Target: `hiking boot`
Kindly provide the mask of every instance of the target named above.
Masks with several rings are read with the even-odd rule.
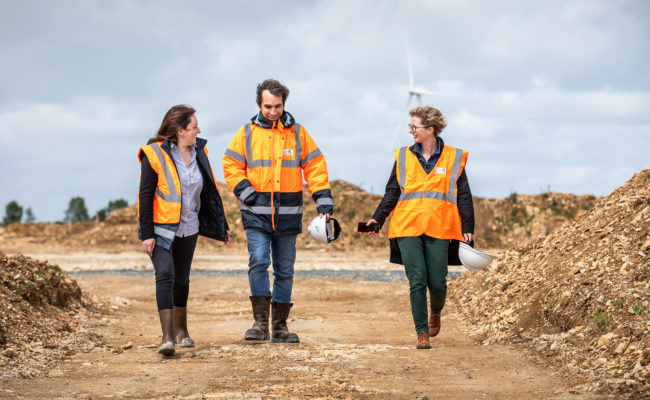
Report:
[[[429,340],[429,334],[425,331],[421,331],[423,332],[418,333],[417,345],[416,348],[419,349],[430,349],[431,347]]]
[[[270,337],[269,332],[269,308],[271,301],[271,297],[261,296],[250,296],[255,321],[252,328],[247,330],[245,334],[245,340],[269,340]]]
[[[299,343],[299,337],[294,333],[290,333],[286,324],[286,321],[293,303],[280,303],[272,302],[272,336],[271,341],[274,343]]]
[[[429,337],[434,337],[439,333],[441,326],[441,313],[435,313],[432,311],[430,315],[429,321],[428,323],[429,333]]]

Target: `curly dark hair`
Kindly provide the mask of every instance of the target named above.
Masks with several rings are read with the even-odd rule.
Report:
[[[268,79],[257,85],[256,100],[258,106],[261,106],[262,100],[262,94],[264,90],[268,90],[273,96],[281,96],[283,105],[284,105],[289,94],[289,89],[283,85],[278,81],[274,79]]]

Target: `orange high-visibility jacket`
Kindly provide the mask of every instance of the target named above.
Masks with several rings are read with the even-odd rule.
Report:
[[[395,208],[392,212],[389,228],[389,238],[408,237],[416,237],[424,234],[433,238],[462,240],[461,221],[457,204],[457,180],[466,165],[468,152],[445,145],[433,171],[427,174],[420,163],[416,155],[409,151],[409,146],[395,149],[396,173],[401,192],[399,200]]]
[[[333,213],[333,204],[325,158],[304,127],[294,122],[290,116],[284,119],[286,127],[281,120],[275,121],[270,128],[262,127],[254,122],[242,126],[231,141],[222,159],[224,178],[233,192],[241,201],[240,208],[244,229],[252,228],[283,234],[299,234],[302,230],[303,190],[303,173],[308,185],[308,189],[315,202],[319,213]]]

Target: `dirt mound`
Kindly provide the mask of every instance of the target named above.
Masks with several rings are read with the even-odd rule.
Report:
[[[514,193],[505,199],[474,198],[476,221],[477,247],[482,248],[506,248],[527,242],[539,234],[548,234],[568,220],[592,207],[597,198],[589,195],[581,196],[558,193],[546,193],[538,195],[522,195]],[[72,224],[24,224],[16,223],[8,226],[2,236],[6,238],[28,237],[30,243],[53,243],[73,248],[100,247],[108,251],[140,250],[140,242],[137,237],[137,213],[136,204],[115,211],[102,222],[84,222]],[[382,198],[381,194],[371,194],[356,186],[341,180],[333,180],[331,184],[335,207],[335,217],[342,226],[341,236],[328,248],[338,250],[388,249],[388,225],[377,235],[361,235],[356,232],[357,222],[369,219]],[[246,240],[239,209],[240,202],[225,184],[218,184],[225,211],[234,239],[233,247],[246,248]],[[317,214],[313,201],[306,188],[303,192],[304,207],[303,220],[303,234],[297,237],[297,247],[301,249],[324,248],[312,240],[306,232],[308,225]],[[223,248],[221,242],[199,237],[199,247],[218,251]]]
[[[79,351],[88,351],[102,342],[102,338],[85,329],[92,306],[90,301],[82,299],[82,293],[76,282],[68,277],[58,266],[19,255],[10,257],[0,252],[0,331],[0,377],[35,377],[40,376],[55,363]]]
[[[567,221],[591,209],[596,201],[596,197],[592,195],[586,195],[578,196],[571,194],[548,192],[536,195],[529,195],[514,193],[504,199],[494,199],[474,197],[474,203],[476,223],[476,243],[479,248],[508,248],[523,244],[541,234],[546,235],[554,231]]]
[[[485,343],[523,341],[547,361],[554,363],[568,374],[588,379],[585,389],[600,390],[633,396],[650,393],[650,282],[650,168],[646,168],[606,197],[597,201],[593,209],[546,237],[540,236],[528,245],[506,253],[485,271],[465,274],[450,283],[450,296],[464,306],[457,311],[475,327],[475,332]]]

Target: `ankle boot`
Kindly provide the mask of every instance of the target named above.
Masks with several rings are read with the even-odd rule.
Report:
[[[428,332],[424,331],[420,332],[419,332],[417,336],[418,336],[416,348],[419,349],[429,349],[431,348],[429,340],[429,336]]]
[[[162,337],[161,344],[158,349],[158,353],[166,356],[170,356],[175,353],[174,330],[173,313],[173,309],[166,309],[159,312],[159,316],[161,325],[162,333]]]
[[[441,313],[434,313],[432,310],[431,312],[428,324],[429,332],[429,336],[431,337],[435,337],[439,332],[441,328]]]
[[[286,321],[293,303],[280,303],[272,302],[272,337],[271,341],[275,343],[299,343],[299,337],[294,333],[290,333],[287,326]]]
[[[247,330],[245,334],[245,340],[269,340],[269,308],[271,301],[271,297],[261,296],[250,296],[255,321],[252,328]]]
[[[194,341],[189,335],[187,327],[187,307],[174,307],[173,311],[174,323],[175,339],[179,346],[180,347],[194,347],[195,345]]]

